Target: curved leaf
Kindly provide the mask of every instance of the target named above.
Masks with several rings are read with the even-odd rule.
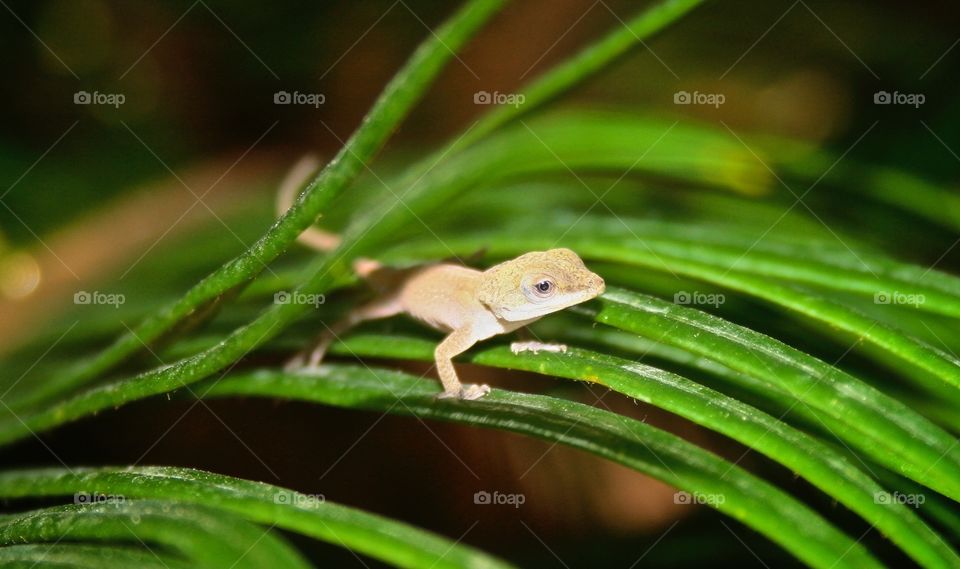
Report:
[[[193,506],[225,511],[250,521],[302,533],[402,567],[497,568],[509,565],[466,546],[452,542],[430,533],[381,517],[274,486],[191,469],[169,467],[94,468],[86,468],[7,471],[0,473],[0,496],[7,498],[72,494],[78,491],[146,500],[175,500],[189,502]]]
[[[130,541],[134,543],[151,542],[173,548],[203,567],[228,569],[232,567],[256,569],[272,565],[295,568],[311,567],[296,551],[270,531],[198,506],[174,502],[130,501],[121,498],[117,501],[84,505],[70,505],[47,508],[4,517],[0,522],[0,545],[12,545],[26,542],[95,541]]]
[[[9,569],[35,569],[54,568],[127,569],[134,567],[145,569],[189,569],[195,566],[161,552],[152,551],[148,552],[134,549],[117,547],[61,544],[29,544],[25,545],[13,545],[0,547],[0,564]]]
[[[603,308],[596,315],[597,320],[694,353],[762,381],[766,390],[818,411],[845,428],[837,435],[888,467],[956,499],[960,498],[960,482],[954,475],[960,463],[960,452],[953,437],[898,401],[887,396],[845,372],[759,333],[697,310],[681,306],[651,297],[612,288],[602,299]]]
[[[528,371],[601,384],[628,396],[662,408],[729,437],[783,464],[884,531],[895,542],[924,563],[936,562],[947,566],[960,564],[956,553],[945,547],[940,538],[905,506],[892,507],[877,500],[887,491],[845,456],[819,441],[755,408],[677,375],[635,362],[578,349],[569,349],[562,355],[546,353],[535,356],[518,356],[503,347],[484,349],[469,359],[475,363]],[[354,335],[331,348],[331,352],[348,355],[433,360],[433,343],[396,337]],[[618,305],[613,308],[605,308],[597,318],[602,322],[615,319],[612,313],[628,321],[634,314],[635,309]],[[724,349],[732,357],[745,356],[714,343],[708,348],[718,351]],[[890,468],[901,468],[900,459],[887,459],[883,462]],[[619,292],[605,294],[604,302],[613,303]],[[929,461],[922,470],[932,470],[937,462]],[[944,486],[951,488],[957,481],[949,478]],[[919,468],[913,471],[918,478],[924,478]],[[886,458],[884,451],[872,453]],[[774,341],[767,338],[769,344],[776,348]],[[818,393],[804,397],[812,400]],[[777,368],[768,368],[772,374]]]
[[[466,402],[436,401],[436,384],[402,373],[358,367],[326,366],[322,375],[296,375],[264,370],[227,377],[211,386],[210,395],[262,395],[292,398],[350,407],[381,410],[515,431],[566,444],[621,463],[688,491],[723,499],[709,500],[710,505],[760,532],[812,566],[868,566],[876,563],[864,550],[807,507],[777,488],[718,457],[677,437],[646,424],[586,405],[548,397],[495,390],[481,400]],[[496,349],[483,353],[492,357],[505,351]],[[782,532],[783,524],[789,524],[796,531]]]

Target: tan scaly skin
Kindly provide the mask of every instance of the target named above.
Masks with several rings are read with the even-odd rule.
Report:
[[[603,279],[587,269],[580,258],[572,250],[560,248],[541,252],[530,252],[482,271],[450,263],[440,263],[400,270],[385,268],[375,261],[361,260],[354,265],[358,275],[374,285],[380,295],[372,302],[352,310],[324,333],[311,351],[299,354],[287,364],[287,369],[315,369],[334,340],[348,329],[364,321],[406,314],[449,335],[435,347],[435,360],[444,390],[439,398],[479,399],[491,390],[487,385],[461,384],[451,360],[480,341],[521,328],[547,315],[594,298],[603,293],[605,286]],[[278,199],[278,209],[281,213],[287,210],[306,181],[319,165],[315,159],[303,159],[282,184]],[[337,236],[312,227],[299,237],[300,241],[316,249],[325,251],[333,248],[340,242]],[[566,346],[525,342],[511,344],[512,351],[566,351]]]

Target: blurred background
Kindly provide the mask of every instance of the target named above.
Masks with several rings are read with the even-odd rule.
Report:
[[[0,42],[5,74],[0,96],[0,355],[57,352],[57,345],[76,328],[101,331],[76,344],[94,350],[249,245],[271,224],[275,185],[304,152],[330,158],[351,133],[384,85],[422,39],[453,10],[451,3],[428,0],[302,3],[284,2],[50,0],[40,2],[1,2]],[[202,404],[151,399],[2,451],[5,464],[170,464],[202,468],[279,484],[404,520],[505,556],[527,566],[631,566],[643,551],[642,566],[683,566],[705,549],[746,566],[793,563],[778,550],[739,526],[734,540],[712,510],[678,507],[671,488],[599,459],[518,436],[403,418],[263,400],[233,400]],[[561,101],[558,106],[618,109],[715,126],[732,137],[764,134],[794,139],[869,163],[900,169],[944,186],[956,187],[960,161],[960,107],[955,105],[960,65],[960,14],[946,2],[736,1],[708,3]],[[610,0],[526,0],[512,3],[448,67],[370,170],[384,177],[469,127],[488,108],[477,93],[515,93],[526,82],[632,16],[644,3]],[[900,258],[956,273],[960,255],[950,223],[884,223],[826,185],[805,200],[828,222],[839,221]],[[734,459],[743,449],[672,416],[610,396],[611,408],[673,431]],[[139,296],[144,303],[95,312],[79,310],[73,295],[95,290]],[[475,491],[494,488],[527,496],[521,508],[477,508],[469,498]],[[335,566],[358,566],[357,560],[339,549],[310,542],[303,545]],[[762,199],[774,205],[793,201],[773,177],[763,180]],[[546,387],[546,379],[509,374],[502,385]],[[1,372],[28,383],[42,374],[12,365]],[[783,471],[776,474],[793,492],[807,491]],[[464,366],[466,376],[486,381],[491,373]],[[960,212],[945,204],[944,218],[960,221]],[[290,264],[307,260],[310,253],[298,250]]]

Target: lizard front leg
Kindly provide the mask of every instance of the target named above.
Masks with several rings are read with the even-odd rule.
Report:
[[[439,375],[445,391],[437,397],[442,398],[457,398],[467,400],[473,400],[478,399],[490,392],[490,386],[473,384],[464,385],[460,382],[452,362],[452,358],[466,351],[481,339],[474,331],[471,326],[455,330],[446,337],[435,349],[435,360]]]

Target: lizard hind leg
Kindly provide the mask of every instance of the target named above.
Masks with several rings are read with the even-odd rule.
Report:
[[[278,216],[285,214],[294,204],[309,182],[317,173],[322,165],[321,161],[316,156],[306,155],[297,162],[281,183],[276,200],[276,212]],[[312,226],[297,236],[297,240],[303,244],[320,251],[331,251],[339,246],[341,240],[339,235]]]
[[[331,344],[339,339],[340,335],[362,322],[390,317],[403,312],[402,306],[397,296],[391,295],[386,297],[379,298],[367,304],[351,310],[345,317],[325,329],[315,343],[312,349],[301,351],[287,362],[284,367],[285,371],[305,370],[316,370],[321,362]]]

